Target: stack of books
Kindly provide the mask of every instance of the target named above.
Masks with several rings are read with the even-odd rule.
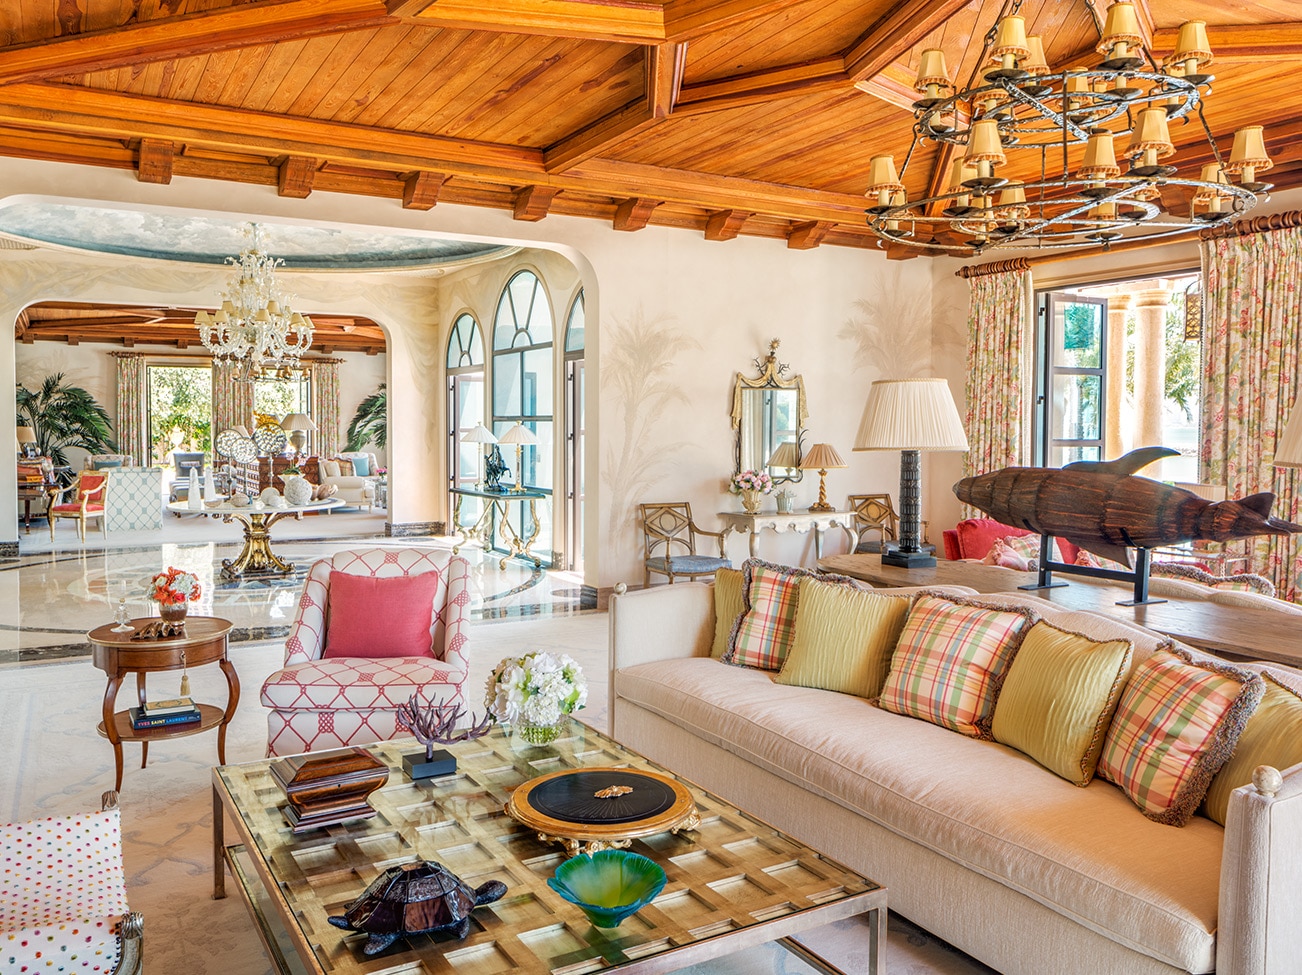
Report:
[[[133,728],[138,731],[196,722],[201,719],[200,710],[188,696],[172,699],[147,702],[140,708],[130,708],[130,716]]]

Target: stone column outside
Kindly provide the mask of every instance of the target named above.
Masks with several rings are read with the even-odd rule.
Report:
[[[1165,347],[1164,324],[1171,297],[1170,288],[1158,288],[1135,293],[1134,300],[1136,320],[1135,340],[1134,395],[1136,417],[1133,447],[1157,446],[1163,443],[1162,414],[1165,390]],[[1160,477],[1155,467],[1147,476]]]
[[[1106,354],[1106,376],[1103,460],[1110,460],[1120,456],[1127,450],[1123,436],[1122,409],[1125,397],[1126,337],[1126,322],[1131,306],[1131,295],[1122,293],[1107,295],[1108,309],[1105,344]]]

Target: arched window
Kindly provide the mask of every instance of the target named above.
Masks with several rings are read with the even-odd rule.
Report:
[[[492,393],[493,433],[499,437],[518,422],[536,435],[537,444],[503,449],[503,459],[514,472],[521,470],[517,455],[522,461],[522,485],[550,493],[553,487],[554,353],[552,311],[541,281],[534,273],[523,269],[510,278],[499,299],[493,326]],[[551,550],[549,505],[537,504],[540,522],[535,550]],[[518,521],[525,535],[533,529],[527,522],[528,505],[517,505]]]
[[[564,409],[566,439],[565,462],[566,525],[568,562],[566,567],[573,571],[581,571],[583,556],[585,432],[585,336],[585,295],[581,290],[572,303],[567,319],[564,344],[565,381],[566,385]]]
[[[454,322],[448,342],[446,359],[448,383],[448,419],[447,466],[450,488],[474,487],[482,477],[483,452],[480,444],[462,442],[468,433],[484,422],[485,410],[484,367],[484,350],[479,325],[469,313],[462,313]],[[475,505],[470,505],[462,515],[475,514]],[[457,511],[457,497],[453,496],[450,510]]]
[[[582,353],[585,348],[585,302],[584,293],[581,289],[572,305],[567,320],[565,340],[565,351],[567,358],[574,353]]]

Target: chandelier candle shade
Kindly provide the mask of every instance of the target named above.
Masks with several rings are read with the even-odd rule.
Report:
[[[882,564],[909,568],[934,567],[936,558],[922,550],[920,540],[920,451],[967,451],[969,445],[947,382],[939,378],[880,380],[873,383],[867,399],[853,450],[901,450],[900,498],[901,502],[900,540],[896,547],[883,546]]]
[[[517,472],[516,483],[512,490],[516,492],[521,492],[525,490],[523,479],[523,446],[537,444],[537,438],[535,434],[521,423],[517,422],[498,439],[499,444],[512,444],[516,446],[517,458]]]
[[[844,469],[846,464],[832,445],[824,443],[815,443],[802,459],[800,466],[802,470],[819,470],[819,492],[818,501],[809,507],[810,512],[831,512],[836,510],[827,500],[825,485],[825,476],[828,469]]]
[[[228,257],[227,262],[236,268],[217,312],[200,311],[194,319],[201,341],[216,361],[237,363],[240,367],[236,377],[242,381],[251,381],[269,372],[281,378],[290,378],[292,372],[300,368],[300,358],[311,346],[314,328],[310,319],[291,309],[289,301],[294,296],[281,292],[274,270],[284,263],[282,259],[274,258],[263,251],[261,229],[254,224],[247,232],[252,242],[237,258]]]
[[[1231,153],[1224,156],[1205,114],[1214,78],[1204,72],[1213,60],[1205,23],[1193,20],[1180,26],[1173,53],[1162,63],[1146,47],[1135,4],[1123,1],[1110,4],[1095,47],[1102,60],[1059,71],[1046,62],[1043,37],[1026,34],[1026,25],[1044,18],[1019,15],[1020,2],[987,32],[978,68],[964,88],[951,82],[942,49],[921,50],[915,89],[913,145],[898,172],[891,154],[874,154],[869,163],[867,223],[882,240],[934,252],[977,256],[987,249],[1086,247],[1180,235],[1223,224],[1246,213],[1272,188],[1259,177],[1272,167],[1262,126],[1250,125],[1235,131]],[[927,141],[948,148],[955,158],[944,192],[920,199],[907,198],[910,162],[935,156],[917,150]],[[1045,10],[1078,4],[1085,20],[1097,24],[1094,0],[1041,0]],[[1203,136],[1205,141],[1185,147],[1196,162],[1183,164],[1171,136],[1173,122],[1187,140]],[[1218,179],[1209,181],[1197,168],[1212,159]],[[1114,137],[1127,136],[1124,158],[1117,160]]]

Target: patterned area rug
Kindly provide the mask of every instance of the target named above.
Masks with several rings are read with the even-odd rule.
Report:
[[[226,901],[212,901],[210,768],[217,761],[215,733],[206,733],[153,745],[148,768],[139,769],[139,747],[126,745],[126,770],[121,798],[128,891],[132,909],[144,912],[147,971],[196,975],[271,975],[271,969],[246,908],[228,876]],[[104,675],[82,660],[44,664],[8,672],[0,692],[0,753],[8,758],[0,772],[0,817],[9,822],[99,808],[99,794],[113,785],[113,751],[95,732],[104,690]],[[590,706],[582,716],[597,727],[605,727],[605,660],[608,618],[602,614],[558,620],[496,623],[475,627],[472,643],[475,663],[467,696],[475,707],[490,669],[502,656],[529,648],[557,649],[575,656],[590,674]],[[242,683],[242,700],[228,733],[226,759],[233,763],[263,758],[267,725],[256,695],[264,677],[280,665],[283,648],[277,645],[244,646],[231,650]],[[991,971],[901,919],[891,917],[887,967],[891,975],[989,975]],[[785,952],[765,946],[689,970],[695,975],[801,975],[812,970]],[[866,971],[866,929],[853,919],[816,930],[804,939],[813,949],[848,971]],[[225,686],[215,666],[190,672],[195,698],[222,701]],[[150,680],[150,694],[176,693],[176,674],[163,674]]]

